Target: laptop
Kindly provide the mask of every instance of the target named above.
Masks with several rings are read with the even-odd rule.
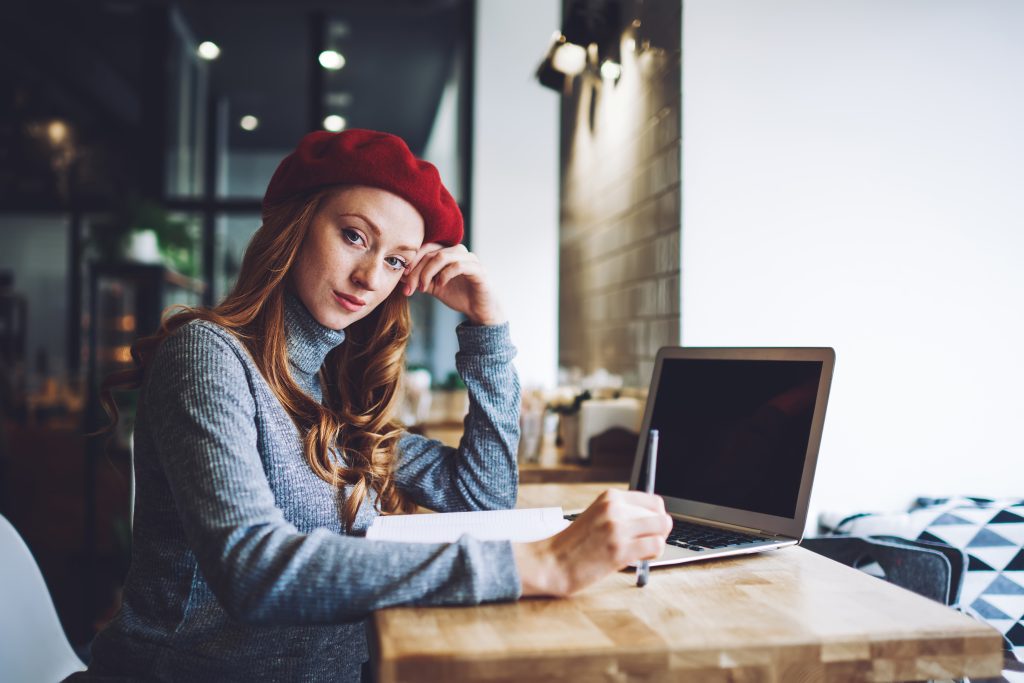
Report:
[[[642,490],[646,478],[648,429],[660,431],[654,493],[664,498],[666,509],[676,522],[660,559],[650,561],[650,567],[773,550],[798,544],[803,534],[836,354],[831,348],[703,348],[665,347],[658,351],[629,488]]]

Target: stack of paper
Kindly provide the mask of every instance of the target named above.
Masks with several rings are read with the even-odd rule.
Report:
[[[564,519],[561,507],[423,514],[378,516],[368,529],[366,537],[370,539],[395,541],[436,543],[455,542],[465,533],[481,540],[507,540],[517,542],[531,542],[552,536],[566,528],[570,522]]]

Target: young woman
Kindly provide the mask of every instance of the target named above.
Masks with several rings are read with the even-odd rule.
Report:
[[[121,611],[93,643],[90,669],[75,680],[121,677],[146,680],[321,680],[358,681],[368,654],[363,620],[372,610],[393,605],[460,605],[539,595],[567,596],[630,562],[658,555],[671,525],[660,498],[637,492],[606,491],[566,531],[537,543],[483,542],[467,536],[452,544],[390,543],[360,538],[376,514],[409,511],[420,505],[441,511],[510,508],[516,503],[519,388],[508,327],[479,260],[462,246],[462,216],[431,165],[415,158],[399,138],[369,130],[308,134],[276,170],[264,198],[263,222],[246,251],[237,284],[223,303],[212,309],[189,309],[168,318],[156,336],[141,340],[132,348],[137,368],[108,380],[108,387],[140,387],[135,433],[136,500],[131,567],[125,582]],[[404,431],[393,417],[410,325],[407,297],[417,290],[434,296],[469,319],[458,327],[457,367],[471,394],[464,438],[458,450]],[[637,506],[653,513],[636,517]]]

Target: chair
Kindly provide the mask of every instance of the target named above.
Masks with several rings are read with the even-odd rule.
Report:
[[[947,605],[955,605],[958,601],[967,562],[963,551],[946,545],[891,536],[835,536],[803,539],[802,544],[805,548],[851,567],[862,568],[874,561],[880,568],[884,579],[896,585]]]
[[[59,681],[71,674],[86,668],[73,651],[62,628],[42,575],[29,549],[16,530],[5,517],[0,516],[0,603],[0,658],[1,678],[6,683],[49,683]]]
[[[874,574],[872,564],[877,564],[887,581],[952,607],[957,607],[968,563],[966,553],[960,549],[946,544],[886,535],[866,536],[827,536],[804,539],[801,544],[807,549],[844,564]],[[1024,683],[1024,665],[1008,649],[1004,657],[1002,676],[991,678],[970,678],[970,683]]]

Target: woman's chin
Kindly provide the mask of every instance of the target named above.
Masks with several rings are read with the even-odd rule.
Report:
[[[324,327],[332,330],[339,331],[344,329],[353,322],[351,314],[347,314],[343,312],[333,311],[327,311],[314,316],[317,322]]]

